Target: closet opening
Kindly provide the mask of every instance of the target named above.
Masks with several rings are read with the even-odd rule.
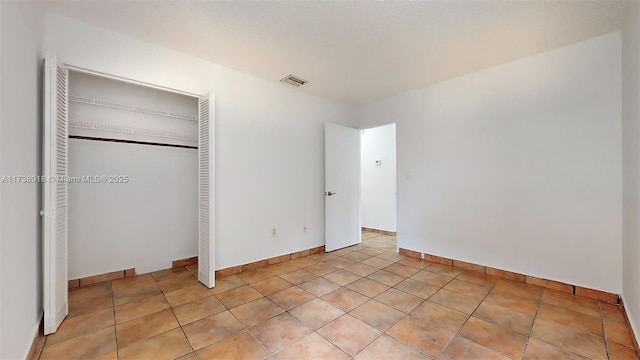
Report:
[[[68,185],[68,229],[69,279],[78,279],[133,268],[140,274],[169,267],[172,260],[193,257],[198,253],[198,148],[197,135],[198,99],[178,94],[76,71],[69,70],[69,117],[68,175],[72,179],[95,177],[92,182],[80,181]]]
[[[57,62],[54,54],[48,53],[44,60],[43,169],[42,195],[43,243],[43,284],[44,334],[54,333],[68,313],[68,292],[70,280],[96,277],[107,281],[114,274],[128,275],[135,267],[136,273],[146,273],[171,267],[173,260],[197,257],[197,279],[210,289],[215,286],[214,266],[215,233],[214,180],[215,98],[210,94],[199,96],[171,91],[155,86],[77,68],[71,69]],[[82,288],[83,280],[76,282]]]
[[[396,201],[396,124],[393,123],[377,127],[361,130],[361,211],[362,241],[383,248],[398,250],[396,238]]]

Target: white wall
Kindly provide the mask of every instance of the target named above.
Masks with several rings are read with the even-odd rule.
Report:
[[[197,150],[191,149],[71,139],[70,143],[69,176],[106,175],[127,175],[130,182],[117,184],[97,184],[85,183],[69,184],[69,278],[74,279],[135,267],[137,272],[144,273],[169,267],[172,260],[187,258],[197,254],[198,220]]]
[[[4,2],[0,3],[0,45],[1,51],[0,78],[1,97],[0,106],[0,176],[23,175],[39,175],[41,166],[41,92],[42,28],[43,14],[39,4],[28,2]],[[0,359],[24,359],[27,355],[42,315],[42,302],[41,231],[39,211],[41,207],[40,187],[35,184],[0,184],[0,217],[1,221],[0,236]]]
[[[216,268],[222,268],[310,248],[324,244],[324,155],[323,130],[325,121],[349,125],[353,118],[352,108],[308,95],[286,85],[260,79],[189,56],[53,14],[47,14],[45,24],[45,48],[57,53],[59,60],[70,64],[168,87],[201,94],[212,91],[216,94]],[[272,227],[277,227],[277,237],[270,236]],[[303,231],[304,224],[308,226],[308,233]]]
[[[415,217],[407,221],[398,221],[398,241],[400,247],[617,293],[621,292],[621,196],[620,33],[614,33],[548,52],[536,55],[364,106],[360,110],[361,128],[380,124],[390,117],[397,121],[398,181],[398,219],[413,211]]]
[[[361,223],[363,227],[388,231],[396,231],[396,134],[395,123],[383,126],[367,129],[361,134]],[[377,160],[381,161],[380,166],[376,165]]]
[[[622,277],[623,275],[622,295],[627,313],[637,338],[640,338],[640,7],[638,2],[628,2],[622,32],[622,99],[623,191],[623,240],[622,244],[623,262]]]

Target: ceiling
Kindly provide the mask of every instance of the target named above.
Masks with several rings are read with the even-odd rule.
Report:
[[[71,2],[48,2],[48,10],[139,39],[188,54],[265,79],[276,81],[291,73],[309,81],[301,90],[318,96],[351,104],[361,104],[421,87],[618,30],[622,20],[624,3],[616,1],[573,1],[519,2],[513,1],[339,2],[115,2],[109,1]]]

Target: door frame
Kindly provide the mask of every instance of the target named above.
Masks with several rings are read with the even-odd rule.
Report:
[[[361,138],[367,130],[370,130],[391,125],[394,125],[394,142],[395,162],[393,171],[394,173],[395,189],[395,195],[394,199],[395,207],[394,215],[395,219],[395,230],[397,234],[398,220],[397,222],[398,216],[397,217],[398,207],[398,202],[397,191],[398,187],[397,156],[397,122],[391,122],[389,123],[383,124],[369,127],[361,129]],[[398,251],[398,246],[396,240],[396,251]],[[361,194],[361,207],[363,198]],[[360,216],[362,217],[362,211]],[[362,178],[361,183],[362,185]],[[362,152],[361,155],[362,158]],[[362,224],[362,218],[361,222]]]

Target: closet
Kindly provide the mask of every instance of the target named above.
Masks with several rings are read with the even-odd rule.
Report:
[[[187,96],[70,70],[69,77],[69,177],[77,182],[68,184],[69,202],[69,279],[77,279],[136,267],[136,272],[145,273],[169,267],[171,260],[188,258],[196,255],[198,225],[197,98]]]
[[[214,239],[213,172],[213,130],[214,98],[208,95],[200,96],[194,95],[57,63],[54,54],[45,58],[44,83],[43,166],[43,238],[45,333],[54,333],[68,312],[67,280],[135,267],[141,273],[168,267],[171,260],[188,257],[197,251],[199,262],[198,279],[208,287],[214,287],[213,244]]]

